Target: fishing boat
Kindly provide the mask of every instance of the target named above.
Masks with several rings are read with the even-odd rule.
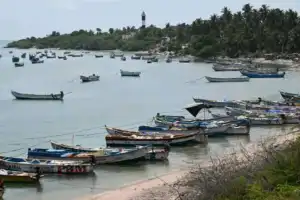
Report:
[[[153,62],[158,62],[160,60],[156,57],[155,57],[150,60]]]
[[[222,136],[227,135],[248,135],[250,131],[250,122],[248,121],[249,122],[245,125],[241,125],[233,124],[229,122],[226,123],[222,122],[214,121],[216,122],[211,123],[207,126],[204,129],[204,133],[208,135],[208,137]]]
[[[39,64],[44,63],[44,60],[40,60],[37,58],[35,58],[31,60],[32,64]]]
[[[212,67],[214,71],[239,71],[244,68],[243,67],[242,65],[233,64],[227,65],[216,64],[218,63],[212,65],[214,66]]]
[[[21,58],[24,58],[22,59],[26,58],[26,53],[23,53],[21,56]]]
[[[58,60],[59,59],[67,60],[67,57],[65,56],[58,56]]]
[[[68,56],[73,57],[83,57],[83,54],[68,54]]]
[[[122,51],[118,50],[113,50],[115,51],[111,52],[111,56],[112,55],[115,57],[123,57],[124,55],[124,53]]]
[[[126,61],[126,57],[124,55],[122,58],[121,56],[121,61]]]
[[[53,160],[43,161],[32,159],[34,160],[19,158],[7,157],[0,159],[0,167],[9,170],[27,172],[31,173],[35,173],[37,169],[42,173],[47,173],[68,174],[85,174],[93,172],[93,166],[90,164],[85,164],[81,162],[71,161],[57,161]]]
[[[15,56],[12,57],[12,62],[15,63],[19,62],[20,60],[20,58]]]
[[[179,63],[190,63],[191,61],[191,59],[186,57],[181,58],[179,59]]]
[[[284,78],[285,74],[285,72],[271,73],[272,74],[268,73],[260,73],[252,72],[240,71],[240,73],[244,76],[246,76],[250,78]]]
[[[30,173],[14,171],[2,169],[0,169],[0,180],[1,178],[4,182],[5,183],[38,183],[40,178],[41,178],[41,175],[34,173]]]
[[[244,107],[243,101],[227,100],[229,101],[213,100],[203,99],[195,97],[192,99],[197,103],[201,103],[212,106],[213,107],[221,107],[221,108],[226,106],[231,107]]]
[[[49,160],[59,160],[76,161],[80,161],[87,162],[100,165],[101,164],[112,164],[132,161],[137,160],[143,160],[148,152],[148,146],[140,146],[133,149],[100,149],[95,152],[71,152],[67,150],[45,149],[28,149],[28,158],[32,159]]]
[[[100,77],[100,76],[93,74],[94,75],[86,76],[82,76],[81,74],[80,78],[82,82],[86,82],[99,81]]]
[[[11,91],[11,93],[16,99],[23,100],[63,100],[64,94],[62,90],[59,94],[33,94],[19,93],[15,91]]]
[[[144,135],[138,132],[133,131],[129,131],[125,132],[119,129],[111,128],[106,127],[106,131],[110,134],[105,137],[107,146],[124,146],[147,145],[154,145],[159,146],[167,144],[172,145],[185,145],[189,143],[207,143],[207,138],[200,130],[196,130],[189,132],[191,133],[177,134],[166,133],[164,134],[155,134],[155,133],[147,135]]]
[[[95,58],[101,58],[105,57],[101,54],[99,55],[95,55]]]
[[[133,55],[131,57],[132,60],[140,60],[141,58],[141,56]]]
[[[128,76],[139,77],[141,73],[142,72],[138,72],[128,71],[120,70],[121,76]]]
[[[24,65],[24,63],[19,62],[15,62],[17,63],[14,63],[15,67],[23,67]]]
[[[110,148],[86,148],[82,147],[79,145],[74,146],[63,144],[61,144],[51,141],[51,145],[53,149],[60,149],[69,151],[74,152],[96,152],[102,149],[112,149]],[[167,160],[169,155],[169,151],[165,149],[149,148],[148,151],[145,156],[145,160]],[[117,150],[113,149],[111,150],[115,150],[115,151]]]
[[[152,63],[152,60],[149,59],[148,61],[147,59],[147,63],[150,64]]]
[[[294,99],[298,99],[296,100],[300,99],[300,94],[295,93],[291,93],[282,91],[280,91],[280,93],[283,98],[283,99],[288,100],[288,101]]]
[[[171,63],[172,62],[172,58],[170,57],[169,56],[166,60],[166,63]]]
[[[142,60],[148,60],[146,61],[151,60],[152,62],[152,58],[153,59],[157,56],[153,55],[144,55],[146,56],[142,56]]]
[[[241,77],[227,78],[223,78],[211,77],[205,76],[206,79],[210,82],[249,82],[250,78],[248,77],[243,76]]]

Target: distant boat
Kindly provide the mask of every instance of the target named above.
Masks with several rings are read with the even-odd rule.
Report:
[[[166,63],[171,63],[172,62],[172,58],[168,57],[166,60]]]
[[[271,74],[263,73],[249,72],[241,71],[241,74],[244,76],[246,76],[250,78],[284,78],[285,74],[285,72],[277,73],[276,74],[270,73]]]
[[[99,81],[100,77],[100,76],[93,74],[94,75],[86,76],[80,76],[80,79],[83,81],[81,82],[86,82]]]
[[[299,100],[300,98],[300,94],[295,93],[291,93],[282,91],[280,91],[281,96],[286,100],[288,101],[292,99],[292,100],[295,99]]]
[[[8,170],[0,169],[0,179],[4,181],[6,183],[38,183],[41,176],[35,173],[28,173],[24,172],[12,171]]]
[[[245,76],[241,77],[227,78],[223,78],[211,77],[205,76],[206,79],[210,82],[249,82],[250,78]]]
[[[59,59],[67,60],[67,57],[65,56],[58,56],[58,60]]]
[[[124,55],[124,53],[123,52],[119,50],[116,50],[110,53],[114,55],[114,57],[123,57]]]
[[[148,61],[147,59],[147,63],[150,63],[148,64],[152,63],[152,61],[150,58]]]
[[[126,57],[124,56],[122,57],[121,58],[122,61],[126,61]]]
[[[21,56],[23,59],[26,58],[26,53],[23,53]]]
[[[141,73],[142,72],[138,72],[126,71],[120,70],[121,76],[128,76],[139,77]]]
[[[155,57],[150,60],[153,62],[158,62],[158,58],[156,57]]]
[[[132,60],[140,60],[141,58],[141,56],[133,55],[131,57]]]
[[[14,53],[12,52],[14,51],[9,51],[10,54]]]
[[[95,58],[101,58],[105,57],[101,54],[99,55],[95,55]]]
[[[20,58],[18,57],[13,56],[12,59],[13,64],[14,63],[19,62]]]
[[[191,59],[184,57],[185,58],[180,58],[179,61],[179,63],[190,63],[191,61]]]
[[[13,64],[16,66],[14,67],[23,67],[24,65],[24,63],[18,62]]]
[[[46,95],[48,94],[43,95],[39,94],[30,94],[20,93],[13,91],[11,91],[11,93],[16,99],[23,100],[63,100],[64,94],[62,90],[59,94],[50,94]]]

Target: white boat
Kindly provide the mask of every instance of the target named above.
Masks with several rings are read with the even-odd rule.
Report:
[[[233,126],[229,127],[226,131],[226,135],[249,135],[251,126]]]
[[[138,132],[133,132],[127,131],[127,133],[116,132],[114,132],[120,130],[118,129],[110,128],[106,127],[107,132],[112,134],[110,134],[105,137],[107,146],[122,146],[151,145],[167,145],[165,144],[174,145],[182,145],[184,144],[193,142],[194,143],[207,143],[207,137],[200,130],[196,130],[190,133],[180,134],[172,134],[168,133],[162,134],[155,134],[155,133],[147,135],[144,135]]]
[[[84,174],[93,172],[93,166],[90,164],[83,164],[82,162],[66,161],[59,161],[51,160],[47,161],[31,160],[20,158],[16,158],[8,157],[0,160],[0,166],[5,169],[10,170],[17,171],[21,171],[31,173],[36,173],[37,169],[42,173],[47,173],[68,174]]]
[[[94,75],[86,76],[80,76],[80,78],[82,81],[83,82],[99,81],[100,77],[100,76],[93,74]]]
[[[49,95],[45,94],[44,95],[40,94],[31,94],[19,93],[15,91],[11,91],[11,93],[16,99],[23,100],[63,100],[64,94],[62,90],[59,94],[47,94]]]
[[[206,79],[210,82],[249,82],[250,78],[244,76],[240,77],[228,78],[223,78],[211,77],[205,76]]]
[[[227,100],[212,100],[204,99],[196,97],[193,97],[194,102],[196,103],[200,103],[214,107],[227,107],[225,106],[232,107],[245,107],[244,103],[243,101],[229,100],[225,101]]]
[[[141,73],[142,72],[138,72],[128,71],[120,70],[121,76],[130,76],[139,77]]]

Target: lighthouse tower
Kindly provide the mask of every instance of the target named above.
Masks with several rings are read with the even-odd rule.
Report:
[[[141,15],[142,23],[142,24],[141,28],[145,28],[146,26],[146,15],[144,11],[143,11]]]

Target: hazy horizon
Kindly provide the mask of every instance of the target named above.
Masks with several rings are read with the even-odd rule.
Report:
[[[6,28],[1,30],[0,35],[0,40],[15,40],[33,36],[42,38],[53,31],[57,31],[61,33],[69,33],[75,30],[84,29],[93,29],[100,28],[105,31],[111,28],[121,28],[125,26],[130,26],[141,27],[141,14],[144,10],[146,14],[146,25],[154,24],[159,27],[163,27],[167,23],[175,24],[180,23],[190,23],[200,17],[205,19],[209,18],[212,14],[220,14],[222,8],[226,6],[233,12],[241,10],[243,5],[250,2],[243,0],[214,1],[204,2],[193,0],[185,0],[183,5],[182,1],[174,0],[166,0],[162,1],[154,0],[150,1],[140,0],[66,0],[45,0],[41,1],[35,0],[20,1],[12,0],[1,0],[0,24]],[[300,3],[296,3],[296,0],[278,1],[280,0],[263,0],[261,1],[253,0],[250,4],[256,8],[260,7],[263,3],[271,7],[269,8],[292,9],[298,12],[300,11]]]

